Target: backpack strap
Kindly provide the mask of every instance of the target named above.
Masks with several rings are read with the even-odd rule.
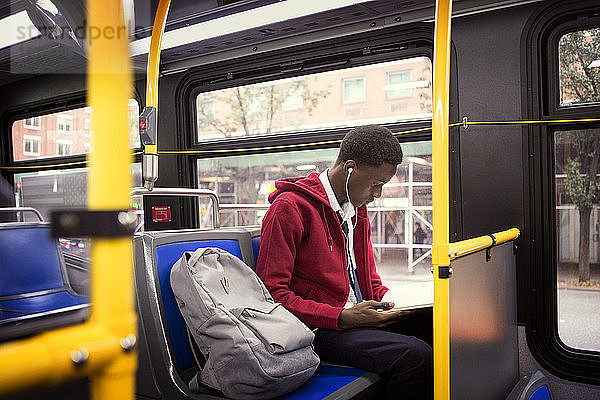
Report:
[[[201,352],[192,336],[191,332],[188,327],[186,330],[189,343],[192,350],[193,355],[197,365],[201,371],[203,369],[206,363],[206,360]]]
[[[201,372],[205,365],[206,361],[193,338],[189,329],[186,329],[187,334],[189,343],[192,350],[193,355],[199,370],[192,378],[187,385],[192,393],[201,394],[207,394],[211,392],[207,387],[199,382],[199,379]]]

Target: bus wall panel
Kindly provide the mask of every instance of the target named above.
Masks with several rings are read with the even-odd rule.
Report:
[[[475,399],[503,400],[518,381],[518,362],[516,305],[515,258],[511,241],[490,249],[490,260],[486,261],[486,251],[482,251],[462,257],[452,262],[453,273],[450,279],[450,339],[452,400]]]
[[[522,7],[454,19],[452,35],[457,51],[459,98],[461,116],[467,116],[470,121],[494,121],[519,120],[521,115],[521,94],[520,43],[521,33],[529,14],[528,7]],[[470,126],[461,130],[460,142],[461,156],[462,212],[465,239],[503,230],[512,227],[523,228],[523,200],[522,129],[518,126]]]

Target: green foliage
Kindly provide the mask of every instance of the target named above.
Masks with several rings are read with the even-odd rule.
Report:
[[[600,197],[600,185],[586,175],[582,174],[581,169],[581,162],[577,159],[572,159],[567,161],[567,176],[566,185],[567,193],[570,197],[575,205],[580,209],[585,208],[590,208],[597,202]]]
[[[600,101],[600,67],[596,67],[588,68],[593,61],[600,59],[600,28],[594,28],[589,30],[571,32],[561,37],[559,44],[559,78],[561,93],[561,97],[563,104],[596,102]]]

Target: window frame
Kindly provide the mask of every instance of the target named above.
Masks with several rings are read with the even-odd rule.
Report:
[[[33,135],[23,135],[23,155],[30,156],[39,156],[41,153],[41,137]],[[38,142],[38,149],[37,153],[32,151],[28,152],[26,151],[25,146],[25,142],[28,141],[28,140],[32,142]]]
[[[24,119],[23,124],[23,125],[25,129],[34,130],[41,130],[41,117],[39,116],[35,117],[32,117]],[[37,119],[38,123],[37,125],[33,125],[27,124],[27,120],[30,119],[33,121]]]
[[[56,152],[58,157],[65,157],[69,156],[73,154],[72,149],[73,145],[73,141],[71,140],[60,139],[56,139]],[[68,154],[62,154],[60,153],[60,149],[61,145],[66,146],[68,146],[69,152]]]
[[[64,134],[69,134],[69,135],[73,133],[73,117],[69,115],[59,114],[57,115],[56,116],[56,128],[57,132]],[[61,120],[65,122],[64,127],[61,129],[60,125]],[[70,129],[66,129],[67,126]]]
[[[540,365],[556,376],[572,381],[595,384],[600,384],[600,352],[573,348],[563,343],[558,334],[558,293],[557,288],[558,266],[558,247],[556,208],[555,152],[554,139],[555,132],[577,129],[600,128],[598,123],[578,123],[563,123],[524,127],[523,164],[527,168],[524,172],[524,192],[525,216],[519,258],[519,320],[525,323],[527,343],[533,355]],[[565,33],[600,25],[600,18],[594,15],[598,9],[594,1],[585,0],[574,5],[561,2],[543,6],[530,19],[525,27],[522,44],[523,85],[522,90],[524,120],[545,120],[595,118],[600,112],[600,103],[566,106],[560,106],[560,93],[558,79],[558,42]]]

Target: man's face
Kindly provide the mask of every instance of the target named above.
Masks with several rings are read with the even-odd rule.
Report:
[[[376,198],[381,197],[383,185],[390,181],[396,172],[397,166],[390,164],[384,163],[378,167],[373,167],[366,165],[356,165],[353,169],[350,179],[348,188],[351,200],[354,206],[359,207],[367,204],[371,202]]]

